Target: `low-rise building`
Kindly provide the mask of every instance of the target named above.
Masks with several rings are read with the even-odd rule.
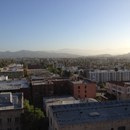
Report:
[[[73,104],[63,105],[59,105],[51,106],[49,110],[49,130],[130,130],[130,101],[112,101],[110,102],[101,102],[87,103]]]
[[[41,80],[34,80],[36,81],[31,81],[31,92],[33,105],[36,107],[41,107],[42,109],[43,103],[43,97],[46,96],[52,96],[54,93],[54,86],[53,82],[49,81]]]
[[[97,100],[90,98],[83,100],[77,100],[73,97],[69,96],[63,96],[57,97],[59,96],[55,96],[51,97],[43,97],[43,108],[46,113],[47,118],[49,114],[49,110],[50,106],[60,105],[71,104],[84,103],[97,102]]]
[[[0,74],[0,76],[8,76],[9,79],[19,79],[24,77],[24,73],[23,66],[22,64],[12,64],[8,66],[1,69]]]
[[[72,81],[70,82],[71,92],[74,97],[78,99],[93,98],[97,97],[96,96],[96,83],[89,80],[80,80],[78,81]]]
[[[0,130],[21,130],[21,115],[23,112],[23,94],[21,93],[14,93],[16,94],[8,93],[0,93]]]
[[[38,64],[28,64],[27,68],[26,68],[28,76],[29,75],[35,75],[33,76],[37,75],[35,76],[42,75],[46,75],[46,77],[49,77],[51,75],[49,71],[45,69],[42,68],[44,67]]]
[[[0,92],[10,92],[14,93],[21,92],[24,94],[24,98],[28,99],[32,98],[30,96],[30,91],[29,82],[25,79],[21,79],[23,80],[15,80],[1,81],[0,84]]]
[[[125,99],[130,99],[130,82],[107,82],[106,84],[107,92],[110,94],[112,94],[116,96],[118,100],[123,100],[121,99],[127,100]]]
[[[70,95],[71,94],[70,91],[70,80],[66,79],[52,79],[51,81],[53,82],[54,86],[54,95],[60,96],[65,95]]]

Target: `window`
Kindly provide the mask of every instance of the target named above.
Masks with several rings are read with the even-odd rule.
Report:
[[[19,121],[19,117],[16,117],[15,119],[15,123],[18,123]]]
[[[52,124],[52,117],[51,119],[51,126]]]
[[[78,86],[78,89],[80,89],[80,86]]]
[[[117,130],[126,130],[125,126],[121,126],[117,128],[119,129]]]
[[[0,117],[0,124],[2,124],[2,119]]]
[[[17,126],[15,130],[19,130],[19,126],[18,128]]]
[[[12,118],[11,120],[11,118],[7,118],[7,122],[10,123],[11,123]]]
[[[111,130],[114,130],[114,128],[111,128]]]
[[[85,92],[86,93],[87,93],[86,89]]]
[[[12,130],[12,128],[7,128],[7,130]]]

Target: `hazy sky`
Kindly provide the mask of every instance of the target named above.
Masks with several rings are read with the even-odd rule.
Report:
[[[75,49],[94,50],[98,50],[109,49],[122,51],[121,53],[125,53],[125,49],[130,52],[130,0],[0,0],[0,51],[10,50],[12,51],[24,49],[25,50],[51,50],[67,48]]]

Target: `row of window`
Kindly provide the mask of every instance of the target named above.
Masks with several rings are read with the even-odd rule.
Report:
[[[8,130],[19,130],[19,127],[14,128],[16,129],[8,128],[6,129]],[[2,130],[1,128],[0,130]]]
[[[118,130],[126,130],[126,127],[125,126],[122,126],[118,127]],[[111,130],[114,130],[114,128],[111,128]]]
[[[17,117],[14,119],[15,123],[19,123],[20,122],[20,118],[18,117]],[[7,118],[7,123],[10,123],[14,120],[12,118]],[[2,119],[0,117],[0,124],[2,124]]]
[[[78,90],[78,93],[80,93],[80,90]],[[84,92],[87,93],[86,89]]]
[[[85,86],[85,90],[87,88],[86,84]],[[78,89],[80,89],[80,86],[78,86]]]

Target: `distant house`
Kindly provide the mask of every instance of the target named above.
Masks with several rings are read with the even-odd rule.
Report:
[[[43,69],[43,67],[41,65],[37,64],[28,64],[27,69],[27,74],[30,75],[39,75],[46,71],[47,70]]]
[[[1,69],[0,74],[0,76],[8,76],[9,79],[19,79],[24,77],[23,65],[21,64],[12,64],[6,67]]]

